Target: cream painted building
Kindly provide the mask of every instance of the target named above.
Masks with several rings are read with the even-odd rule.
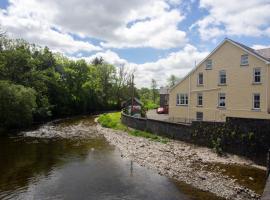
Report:
[[[214,121],[225,121],[227,117],[270,119],[270,49],[255,50],[244,45],[229,39],[225,39],[222,43],[215,48],[212,52],[185,77],[176,85],[170,89],[169,108],[169,116],[171,120],[181,122],[189,122],[193,120]]]

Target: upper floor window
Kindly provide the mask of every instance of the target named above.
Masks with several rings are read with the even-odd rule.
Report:
[[[219,93],[218,96],[218,107],[226,107],[226,94],[224,93]]]
[[[181,94],[177,94],[177,102],[176,100],[177,105],[188,105],[188,94],[180,93]]]
[[[203,106],[203,94],[202,93],[198,93],[197,96],[197,106]]]
[[[203,85],[203,73],[199,73],[198,76],[197,84],[199,85]]]
[[[260,109],[260,94],[258,93],[254,94],[253,95],[253,109]]]
[[[248,56],[246,53],[245,55],[241,55],[241,65],[243,65],[244,66],[249,64],[248,60]]]
[[[253,71],[253,82],[256,83],[261,83],[261,68],[255,68]]]
[[[206,64],[205,68],[206,66],[206,69],[212,69],[212,61],[213,60],[210,59],[206,60],[205,66]]]
[[[227,71],[223,70],[219,72],[219,84],[221,85],[225,85],[226,83],[226,72]]]

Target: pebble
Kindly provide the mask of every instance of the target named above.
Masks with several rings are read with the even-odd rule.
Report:
[[[224,163],[234,163],[241,164],[244,162],[248,163],[248,161],[238,160],[238,156],[219,157],[209,149],[201,147],[188,146],[189,144],[177,141],[171,141],[166,144],[148,140],[148,139],[131,136],[124,132],[104,128],[97,124],[98,133],[104,135],[109,142],[119,148],[121,152],[121,158],[124,154],[128,158],[132,157],[134,161],[140,165],[157,171],[158,174],[167,176],[191,185],[196,188],[213,193],[226,199],[234,199],[241,200],[258,199],[259,195],[250,190],[239,185],[230,177],[223,175],[218,167],[212,171],[205,171],[208,169],[204,167],[205,163],[215,163],[219,162]]]

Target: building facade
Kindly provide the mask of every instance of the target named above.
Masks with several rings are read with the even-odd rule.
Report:
[[[169,103],[169,88],[167,87],[161,87],[159,91],[160,97],[160,107],[168,107]]]
[[[170,89],[169,108],[169,116],[171,120],[182,122],[190,122],[194,120],[213,121],[225,121],[227,117],[270,119],[270,53],[269,49],[255,50],[244,45],[229,39],[225,39],[222,43],[215,48],[208,56],[174,87]]]

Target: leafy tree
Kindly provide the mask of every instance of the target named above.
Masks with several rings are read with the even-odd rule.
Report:
[[[175,86],[176,84],[179,80],[179,78],[174,75],[171,75],[168,79],[168,86],[171,87]]]
[[[157,88],[157,84],[155,79],[152,79],[151,82],[152,96],[153,94],[152,99],[155,104],[156,102],[158,93]]]
[[[31,125],[33,117],[33,113],[35,112],[36,106],[36,96],[35,98],[36,93],[35,90],[31,89],[32,88],[27,88],[21,85],[17,85],[10,83],[6,81],[0,81],[0,114],[1,112],[0,119],[0,127],[3,128],[22,128]]]
[[[95,66],[99,65],[103,65],[105,63],[103,57],[98,57],[100,58],[96,57],[92,60],[91,64]]]

